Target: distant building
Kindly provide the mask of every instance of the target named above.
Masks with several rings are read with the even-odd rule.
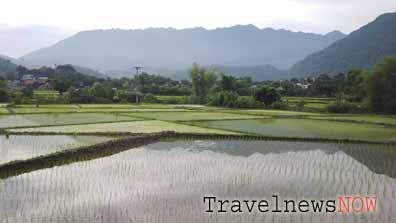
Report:
[[[21,78],[21,83],[26,86],[29,85],[33,85],[36,80],[34,76],[34,75],[29,74],[27,75],[23,75],[22,80]]]
[[[282,92],[286,90],[281,86],[280,86],[275,89],[279,92]]]
[[[21,79],[16,81],[10,84],[14,88],[29,86],[31,86],[35,89],[45,89],[49,87],[49,81],[48,77],[31,74],[25,74],[27,75],[23,75]]]
[[[307,84],[297,83],[296,85],[303,89],[308,89],[310,85],[311,84]]]

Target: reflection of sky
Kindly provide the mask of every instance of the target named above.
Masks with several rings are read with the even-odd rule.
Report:
[[[109,140],[110,138],[106,137],[86,136],[32,136],[24,135],[19,136],[13,135],[8,137],[0,135],[0,165],[11,161],[18,160],[22,160],[57,152],[63,150],[70,149],[82,146],[90,145],[102,142]]]
[[[389,145],[359,144],[341,144],[321,143],[299,142],[263,141],[206,141],[180,142],[161,142],[147,146],[147,148],[158,150],[167,150],[177,148],[181,148],[196,151],[209,150],[217,152],[225,153],[236,156],[250,156],[255,153],[265,154],[274,153],[283,153],[295,151],[305,151],[320,150],[326,153],[331,154],[338,152],[344,152],[354,159],[360,162],[376,173],[384,174],[394,178],[396,178],[396,147]]]
[[[338,151],[335,145],[320,144],[276,142],[212,142],[198,141],[194,142],[159,143],[132,150],[109,157],[39,171],[0,181],[0,197],[4,198],[0,204],[0,216],[7,216],[9,222],[29,222],[33,216],[37,222],[81,222],[83,218],[85,222],[240,222],[266,222],[270,221],[299,222],[394,222],[396,207],[396,180],[384,175],[376,174],[343,151]],[[274,193],[284,198],[307,199],[336,199],[338,195],[377,195],[380,202],[380,212],[375,215],[342,216],[320,215],[274,216],[256,213],[249,215],[218,215],[210,216],[203,213],[204,208],[202,198],[206,195],[214,195],[225,198],[253,198],[257,199],[270,198]],[[233,151],[230,155],[224,151]],[[205,146],[213,149],[206,150]]]

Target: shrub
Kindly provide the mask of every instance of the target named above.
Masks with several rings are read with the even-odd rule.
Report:
[[[348,102],[344,102],[340,103],[329,103],[331,104],[327,105],[326,110],[331,113],[358,113],[362,111],[362,107],[361,109],[358,105]]]
[[[284,110],[288,110],[289,107],[287,103],[285,102],[279,101],[277,101],[273,103],[269,106],[268,107],[272,109]]]
[[[144,97],[143,102],[148,103],[157,103],[158,101],[158,99],[152,94],[148,94],[144,95]]]
[[[234,107],[234,105],[236,102],[238,98],[238,96],[236,93],[227,91],[221,91],[212,97],[209,102],[209,105],[215,106],[230,107]]]
[[[267,107],[274,103],[278,101],[280,101],[281,98],[279,93],[273,88],[269,87],[263,87],[255,91],[254,96],[255,100],[263,103]]]
[[[300,100],[296,105],[296,109],[299,111],[303,111],[306,103],[305,102],[304,100]]]
[[[0,102],[6,102],[8,101],[10,97],[8,91],[4,89],[0,89]]]
[[[239,108],[257,108],[261,107],[259,102],[255,101],[253,97],[238,97],[234,105],[234,107]]]

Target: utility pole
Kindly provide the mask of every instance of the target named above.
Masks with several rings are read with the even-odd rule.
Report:
[[[54,64],[54,80],[56,80],[57,76],[57,64]]]
[[[138,75],[140,70],[144,67],[136,66],[134,68],[136,71],[136,75]]]
[[[139,102],[139,100],[138,89],[139,91],[138,86],[135,86],[135,92],[136,96],[135,94],[136,100],[135,98],[137,105]],[[134,68],[136,71],[136,76],[139,75],[139,71],[144,67],[138,66],[134,66]]]

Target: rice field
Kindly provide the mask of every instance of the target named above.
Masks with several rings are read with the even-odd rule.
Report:
[[[0,135],[0,165],[11,161],[28,159],[47,154],[53,153],[64,150],[85,146],[91,145],[107,141],[112,138],[107,137],[85,136],[29,136],[25,135],[19,136],[10,136],[8,137]]]
[[[168,121],[184,121],[205,120],[214,120],[245,119],[249,119],[262,118],[259,116],[250,115],[236,114],[229,113],[213,112],[196,112],[191,111],[187,112],[150,112],[138,113],[134,113],[124,114],[129,116],[143,118],[148,119],[152,119]]]
[[[396,222],[396,179],[385,174],[376,172],[374,168],[358,160],[352,155],[345,152],[342,145],[335,144],[280,142],[191,141],[191,142],[159,143],[145,146],[109,157],[49,169],[41,170],[0,181],[0,214],[3,222],[126,222],[170,222],[174,223],[195,222],[299,222],[303,223],[332,222]],[[202,197],[210,195],[229,200],[266,199],[270,201],[274,193],[281,199],[311,200],[336,199],[341,195],[363,195],[378,196],[378,211],[374,214],[306,213],[302,214],[247,212],[235,214],[231,213],[206,213]],[[361,159],[371,160],[373,158],[363,150]],[[348,149],[360,150],[361,146],[357,144]],[[390,148],[374,148],[379,152]],[[388,169],[396,168],[394,162]],[[362,147],[370,150],[370,145]],[[395,160],[394,152],[390,157]]]
[[[62,126],[48,127],[24,128],[13,129],[9,129],[8,132],[13,133],[38,133],[50,133],[67,134],[90,133],[156,133],[164,131],[173,131],[181,133],[195,133],[218,134],[239,134],[230,131],[211,129],[170,122],[154,120],[147,121],[136,121],[130,122],[108,123],[93,124],[75,125]]]
[[[112,113],[61,113],[57,114],[36,114],[14,115],[0,115],[0,128],[13,128],[17,127],[38,126],[50,126],[61,125],[82,124],[87,123],[110,122],[116,122],[129,121],[140,120],[139,118],[126,116],[122,116],[116,113],[112,114]]]
[[[315,119],[329,120],[340,121],[350,121],[361,122],[378,124],[382,124],[395,125],[396,127],[396,116],[373,115],[329,115],[327,116],[315,116],[310,118]]]
[[[391,144],[320,143],[288,141],[239,141],[233,140],[211,141],[168,141],[128,149],[129,144],[119,153],[109,153],[99,156],[92,156],[92,160],[76,158],[45,167],[38,163],[38,167],[6,176],[14,176],[0,180],[0,222],[10,223],[75,222],[173,222],[299,222],[303,223],[330,222],[396,222],[396,146]],[[178,106],[145,104],[139,105],[120,104],[116,105],[99,104],[95,105],[68,104],[64,105],[20,105],[9,108],[0,107],[0,112],[9,113],[0,115],[0,166],[16,160],[24,160],[108,141],[113,137],[93,136],[120,133],[142,134],[169,131],[188,133],[271,136],[280,138],[327,139],[339,140],[346,139],[381,142],[396,142],[396,118],[392,116],[366,115],[332,115],[321,113],[269,110],[240,110],[186,105]],[[378,212],[374,214],[319,214],[310,212],[305,214],[279,214],[258,212],[235,214],[207,214],[202,197],[209,195],[229,199],[269,199],[275,194],[284,199],[337,199],[339,195],[360,195],[378,196]],[[109,144],[112,152],[118,149],[114,144]]]
[[[230,110],[230,112],[234,112],[244,114],[261,115],[265,116],[284,117],[300,117],[313,116],[317,116],[321,115],[320,113],[300,112],[296,111],[276,110],[264,109],[258,110]]]
[[[327,121],[323,120],[299,119],[286,118],[288,119],[272,119],[250,120],[231,120],[209,121],[187,122],[191,124],[208,128],[224,129],[222,130],[241,132],[262,135],[266,136],[285,137],[313,138],[336,139],[368,140],[369,141],[396,141],[396,128],[379,125],[342,122]]]

